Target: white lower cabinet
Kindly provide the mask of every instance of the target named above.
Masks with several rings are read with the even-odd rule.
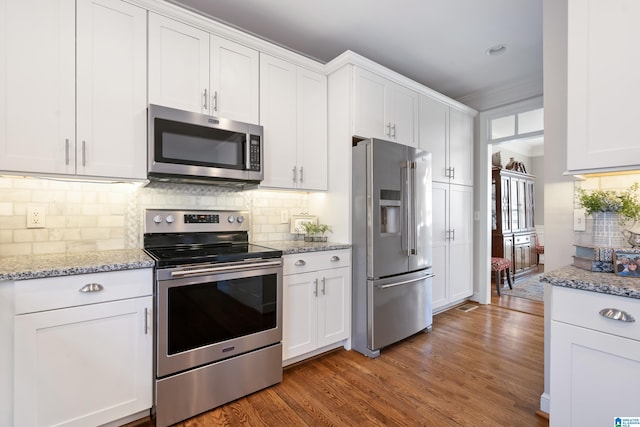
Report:
[[[552,316],[550,336],[550,426],[613,426],[615,417],[640,417],[640,407],[637,389],[640,379],[640,300],[552,286]],[[624,322],[604,317],[598,313],[604,308],[624,311],[635,318],[636,322]]]
[[[284,256],[283,332],[283,359],[286,363],[301,360],[305,354],[313,355],[314,350],[319,350],[347,339],[350,334],[350,317],[351,285],[350,250],[338,250],[290,255]]]
[[[14,324],[14,426],[95,426],[115,421],[149,409],[152,405],[152,269],[142,269],[20,281],[15,283],[16,313]],[[87,302],[78,306],[83,297]]]

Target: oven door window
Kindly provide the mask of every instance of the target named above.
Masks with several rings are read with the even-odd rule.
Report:
[[[277,274],[255,276],[173,287],[168,289],[168,338],[168,354],[172,355],[216,343],[275,328],[277,324]]]
[[[155,118],[155,161],[163,163],[175,163],[180,164],[242,170],[245,169],[245,148],[247,144],[245,133],[236,132]]]

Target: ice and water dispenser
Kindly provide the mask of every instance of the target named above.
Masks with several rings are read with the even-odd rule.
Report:
[[[380,189],[380,234],[399,234],[401,231],[402,216],[401,215],[401,191],[397,190],[390,190]]]

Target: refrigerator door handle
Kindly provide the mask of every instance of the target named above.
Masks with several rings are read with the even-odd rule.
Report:
[[[410,231],[411,225],[411,206],[412,192],[410,176],[410,161],[403,161],[401,167],[403,174],[402,178],[403,180],[403,186],[404,198],[403,202],[404,207],[405,225],[403,234],[407,242],[406,253],[408,257],[412,254],[412,247],[413,243],[411,238],[412,236]]]
[[[424,280],[425,279],[431,278],[435,277],[435,274],[431,274],[414,279],[399,282],[385,285],[378,285],[379,290],[380,289],[386,289],[404,285]]]
[[[415,198],[416,194],[414,194],[417,187],[416,178],[416,162],[411,162],[411,197],[410,201],[412,205],[412,212],[411,233],[412,238],[411,241],[412,245],[410,255],[418,255],[417,244],[418,239],[417,232],[417,204]]]

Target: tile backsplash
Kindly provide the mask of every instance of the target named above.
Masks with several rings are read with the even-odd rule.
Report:
[[[145,208],[224,209],[250,211],[251,231],[250,239],[254,241],[283,240],[291,239],[288,223],[281,223],[281,212],[286,211],[288,216],[308,211],[308,194],[299,192],[259,190],[239,192],[216,186],[152,183],[145,187],[127,183],[94,183],[31,178],[0,177],[0,257],[54,253],[73,253],[89,251],[132,248],[142,248],[143,215]],[[28,207],[43,207],[45,214],[45,228],[26,228]]]

